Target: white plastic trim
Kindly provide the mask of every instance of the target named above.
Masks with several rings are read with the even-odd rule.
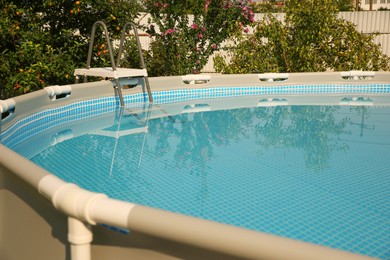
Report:
[[[72,216],[84,221],[88,222],[89,224],[96,225],[96,221],[91,218],[90,207],[93,202],[100,199],[107,198],[107,195],[103,194],[90,192],[83,189],[74,184],[65,182],[53,175],[47,175],[39,182],[38,187],[38,191],[47,198],[51,200],[55,208],[60,210],[70,216]]]
[[[374,104],[374,102],[370,99],[362,99],[358,97],[353,97],[350,99],[341,100],[339,103],[340,106],[373,106]]]
[[[0,100],[0,114],[8,111],[14,109],[15,105],[15,103],[14,99],[9,99],[5,100]]]
[[[211,110],[210,106],[209,105],[201,106],[197,106],[196,104],[192,104],[187,106],[183,109],[182,113],[191,113],[206,112]]]
[[[103,223],[114,226],[122,228],[128,228],[128,218],[132,209],[137,205],[127,202],[125,202],[108,198],[100,198],[99,200],[91,201],[90,205],[90,209],[89,211],[91,219],[98,223]]]
[[[119,78],[119,82],[121,86],[135,85],[139,84],[139,79],[137,78]]]
[[[182,80],[184,81],[201,80],[210,80],[211,78],[211,76],[207,74],[189,74],[187,75],[181,76]]]
[[[50,86],[45,88],[50,98],[53,99],[53,97],[57,96],[58,95],[65,94],[69,94],[71,92],[72,88],[70,85],[66,85],[62,86],[54,85],[56,86]]]
[[[51,144],[53,146],[64,141],[74,138],[73,132],[69,130],[69,131],[59,133],[52,137]]]
[[[89,225],[84,223],[77,219],[68,216],[68,240],[70,244],[71,248],[71,260],[91,260],[91,243],[93,239],[93,235],[91,229]]]
[[[38,184],[38,191],[45,197],[50,199],[55,207],[68,215],[68,240],[71,246],[71,260],[91,260],[91,244],[93,235],[89,225],[95,225],[98,223],[105,223],[124,228],[127,228],[128,220],[131,211],[135,205],[130,203],[110,199],[104,194],[90,192],[80,188],[74,184],[65,182],[53,175],[47,175],[42,178]]]
[[[74,74],[76,76],[93,76],[105,78],[111,78],[115,79],[127,77],[147,77],[148,75],[147,70],[145,69],[138,69],[120,68],[116,68],[116,70],[114,70],[110,67],[107,67],[103,68],[88,68],[90,69],[83,68],[75,69]]]
[[[269,98],[263,101],[259,101],[257,105],[257,107],[267,107],[282,106],[286,106],[288,105],[288,101],[283,99],[279,100],[280,99]]]
[[[341,76],[345,77],[348,76],[375,76],[375,71],[343,71],[345,72],[340,72]]]
[[[262,74],[258,74],[258,78],[261,80],[264,80],[268,82],[272,82],[277,79],[281,79],[286,80],[289,78],[289,74],[287,73],[264,73]]]
[[[341,77],[346,78],[344,77],[350,78],[354,80],[358,80],[362,77],[373,77],[375,76],[375,72],[373,71],[346,71],[344,72],[340,72]]]
[[[189,84],[195,84],[200,81],[204,83],[205,83],[211,80],[211,76],[207,74],[191,74],[187,75],[181,76],[183,82],[189,82]]]
[[[38,187],[38,192],[48,199],[51,200],[54,195],[58,189],[67,184],[67,183],[62,180],[59,178],[53,175],[47,175],[41,179],[38,184],[37,189]],[[69,185],[76,186],[75,184],[70,184],[69,182]]]
[[[91,242],[92,242],[92,233],[90,229],[89,230],[89,226],[75,218],[69,217],[68,220],[68,241],[74,244],[87,244]]]
[[[50,200],[51,200],[55,207],[68,215],[79,219],[93,225],[97,223],[103,223],[119,227],[125,228],[127,227],[128,217],[135,204],[120,201],[108,198],[105,194],[95,193],[82,189],[74,184],[65,182],[53,175],[47,175],[41,179],[38,185],[38,192]]]

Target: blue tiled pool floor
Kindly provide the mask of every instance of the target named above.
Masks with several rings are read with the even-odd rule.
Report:
[[[148,107],[138,114],[120,113],[114,109],[103,108],[103,115],[89,114],[86,120],[102,123],[102,127],[77,135],[77,124],[86,125],[77,119],[37,133],[52,141],[43,148],[33,149],[38,143],[24,138],[14,143],[7,137],[8,144],[40,165],[67,181],[76,183],[89,190],[106,193],[110,197],[250,229],[296,239],[384,259],[390,259],[390,106],[377,107],[347,106],[295,106],[259,107],[170,115],[166,117],[148,118]]]

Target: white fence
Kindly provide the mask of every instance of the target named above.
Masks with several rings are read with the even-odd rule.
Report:
[[[377,32],[390,34],[390,11],[361,11],[359,12],[343,12],[339,13],[339,18],[341,18],[352,22],[357,26],[357,30],[366,33],[372,33]]]
[[[363,33],[370,34],[376,33],[378,34],[375,38],[375,43],[380,45],[384,54],[390,57],[390,11],[362,11],[358,12],[340,12],[338,16],[339,18],[344,19],[351,22],[356,25],[357,30]],[[204,68],[203,68],[202,72],[208,72],[212,73],[215,72],[214,67],[213,59],[214,58],[210,57],[208,62]],[[151,38],[143,35],[140,40],[143,48],[148,50]],[[264,16],[264,14],[255,14],[255,20],[257,21],[261,20]],[[284,20],[285,14],[283,13],[276,14],[278,20]],[[145,16],[139,23],[144,24],[147,22],[147,18]],[[249,33],[251,33],[251,29]]]
[[[363,11],[359,12],[343,12],[339,13],[339,18],[344,19],[353,23],[356,25],[358,31],[369,34],[372,33],[376,33],[380,34],[375,37],[375,42],[380,45],[384,54],[390,57],[390,11]]]

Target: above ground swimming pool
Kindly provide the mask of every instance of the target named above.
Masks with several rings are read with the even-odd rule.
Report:
[[[352,80],[339,84],[310,84],[262,83],[266,86],[229,85],[211,86],[201,80],[199,85],[186,85],[187,89],[177,88],[153,92],[154,104],[149,104],[143,92],[125,95],[126,107],[119,107],[117,98],[108,96],[85,100],[66,101],[67,95],[59,96],[65,104],[41,109],[5,125],[0,136],[1,143],[67,182],[74,183],[86,190],[104,194],[114,199],[266,233],[378,258],[390,259],[390,84],[362,84]],[[120,232],[127,233],[128,229],[119,228]]]

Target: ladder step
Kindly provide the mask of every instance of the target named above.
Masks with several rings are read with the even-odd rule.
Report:
[[[75,69],[74,74],[76,76],[93,76],[107,78],[111,78],[115,79],[129,77],[147,77],[147,70],[145,69],[138,69],[120,68],[116,68],[116,70],[113,70],[112,67],[106,67],[104,68],[83,68]]]
[[[132,23],[129,22],[125,24],[122,30],[120,43],[118,53],[118,58],[117,62],[115,62],[112,49],[112,45],[107,28],[106,24],[102,21],[98,21],[93,24],[91,35],[91,39],[88,51],[87,64],[86,68],[75,69],[74,74],[76,78],[76,82],[78,84],[79,76],[84,76],[84,82],[87,82],[87,77],[90,76],[115,79],[115,86],[114,84],[115,93],[119,96],[120,102],[120,106],[123,107],[125,106],[123,98],[122,93],[121,85],[119,79],[122,78],[144,78],[144,79],[148,94],[149,102],[153,104],[153,100],[147,73],[146,66],[145,66],[140,42],[139,37],[136,26]],[[140,58],[140,62],[143,69],[121,68],[120,65],[120,61],[122,54],[123,45],[125,40],[125,36],[127,28],[127,26],[133,27],[134,33],[136,37],[138,51]],[[95,33],[97,26],[101,26],[105,35],[106,40],[109,52],[111,63],[111,67],[97,68],[91,68],[92,55]]]

